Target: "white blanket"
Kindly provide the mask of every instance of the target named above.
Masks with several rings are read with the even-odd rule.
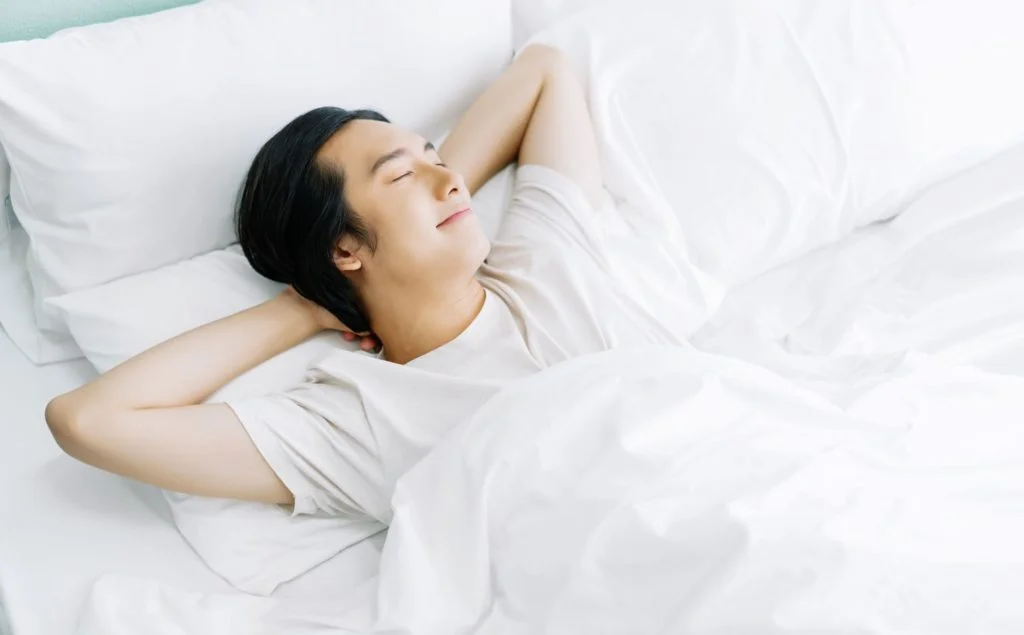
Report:
[[[472,632],[647,633],[712,632],[786,633],[811,632],[994,632],[1024,628],[1019,592],[1024,584],[1024,516],[1023,380],[963,370],[908,369],[854,398],[846,413],[753,366],[689,351],[615,352],[570,364],[496,399],[489,411],[411,473],[395,497],[396,515],[384,564],[379,604],[383,626],[410,633]]]
[[[894,220],[865,228],[729,290],[713,319],[685,349],[610,351],[553,368],[499,395],[401,480],[393,503],[395,511],[378,578],[325,604],[290,598],[209,595],[111,573],[98,581],[80,625],[82,635],[389,633],[788,633],[997,634],[1024,631],[1024,379],[1024,148],[1020,146],[922,193]],[[651,168],[637,157],[638,125],[627,126],[609,76],[596,74],[590,88],[609,186],[626,213],[705,230],[700,210],[684,206],[687,191],[665,187],[669,166]],[[732,253],[724,233],[708,232],[717,242],[695,246],[692,232],[685,237],[707,295],[693,303],[711,312],[726,288],[770,264],[783,263],[856,223],[846,217],[851,199],[845,195],[820,208],[840,214],[820,227],[794,225],[814,216],[785,214],[793,198],[749,231],[751,250]],[[623,30],[642,55],[650,29]],[[847,193],[855,175],[820,177]],[[732,261],[716,263],[699,252],[710,245]],[[695,43],[708,41],[696,22],[688,22]],[[808,215],[817,202],[804,202],[792,208]],[[712,9],[709,25],[730,22]],[[784,181],[797,192],[802,172]],[[737,45],[746,64],[758,55]],[[751,212],[730,202],[730,215]]]
[[[945,633],[997,633],[1024,630],[1024,609],[1018,593],[1024,586],[1024,464],[1024,378],[913,360],[894,365],[874,382],[852,382],[844,408],[755,365],[687,348],[607,352],[561,365],[504,392],[412,470],[399,484],[376,596],[340,598],[330,606],[242,596],[201,596],[110,577],[98,587],[85,633],[212,633],[247,632],[536,633],[826,632]]]

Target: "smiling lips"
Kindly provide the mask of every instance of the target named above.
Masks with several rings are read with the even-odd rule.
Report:
[[[438,227],[442,227],[451,223],[471,213],[471,208],[467,207],[458,210],[453,213],[436,226]]]

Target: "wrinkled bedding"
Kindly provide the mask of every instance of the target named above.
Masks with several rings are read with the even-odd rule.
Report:
[[[608,87],[619,81],[595,62],[589,88],[605,159],[606,181],[624,214],[664,223],[705,284],[693,304],[708,317],[685,348],[614,350],[564,363],[503,391],[400,480],[378,577],[330,601],[204,594],[155,581],[111,573],[97,581],[80,627],[82,635],[266,633],[758,633],[1002,634],[1024,632],[1024,386],[1024,146],[1012,143],[940,178],[896,192],[866,172],[835,177],[840,196],[801,199],[798,215],[776,214],[744,235],[755,248],[718,260],[684,228],[697,212],[681,206],[693,190],[662,188],[664,177],[637,159],[637,138]],[[822,226],[811,221],[811,208],[836,214]],[[635,45],[655,45],[648,30],[637,29]],[[737,222],[741,201],[731,200],[729,223]],[[808,15],[798,14],[786,28],[806,23]],[[772,198],[784,210],[795,198]],[[832,148],[852,161],[851,147]],[[870,195],[875,207],[856,207]]]
[[[203,596],[151,582],[109,575],[96,586],[82,633],[160,633],[158,623],[197,633],[229,633],[243,619],[267,632],[504,632],[1010,633],[1024,629],[1019,593],[1024,584],[1024,432],[1024,191],[1024,148],[1019,148],[931,189],[895,220],[865,229],[732,291],[711,323],[695,335],[692,349],[615,351],[560,366],[502,394],[401,481],[379,579],[329,605],[236,596]]]

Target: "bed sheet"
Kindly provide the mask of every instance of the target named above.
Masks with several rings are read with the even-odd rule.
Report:
[[[232,587],[204,566],[174,528],[166,502],[158,490],[88,467],[63,454],[49,435],[42,416],[46,402],[54,395],[78,385],[95,373],[84,359],[38,367],[30,363],[0,330],[0,635],[65,635],[76,632],[78,620],[94,582],[105,573],[116,571],[157,578],[209,593],[234,591]],[[274,595],[314,597],[343,592],[376,573],[382,536],[354,547],[296,580],[281,586]]]
[[[95,576],[111,567],[151,571],[214,590],[227,585],[202,567],[176,533],[158,493],[82,465],[62,454],[51,438],[41,415],[49,397],[78,385],[94,373],[84,360],[39,367],[32,365],[14,346],[5,333],[0,338],[0,544],[0,623],[13,635],[59,635],[73,632],[81,604]]]

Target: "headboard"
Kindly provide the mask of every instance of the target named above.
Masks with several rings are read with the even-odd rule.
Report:
[[[63,28],[113,20],[118,18],[146,14],[177,6],[193,3],[197,0],[14,0],[0,2],[0,42],[45,37]]]

